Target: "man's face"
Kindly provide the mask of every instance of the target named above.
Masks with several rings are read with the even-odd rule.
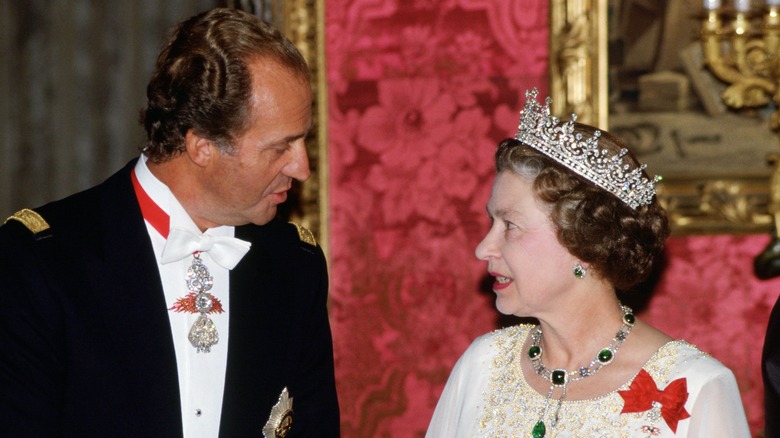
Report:
[[[235,141],[233,154],[218,152],[207,168],[201,185],[206,202],[200,206],[207,226],[222,225],[265,224],[272,220],[276,214],[278,205],[285,201],[293,179],[304,181],[311,175],[304,140],[312,125],[312,97],[309,85],[278,64],[260,59],[249,63],[253,92],[247,128]]]

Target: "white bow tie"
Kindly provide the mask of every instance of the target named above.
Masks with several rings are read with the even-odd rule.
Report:
[[[196,252],[208,252],[214,261],[221,266],[230,270],[234,268],[251,247],[251,243],[234,237],[205,235],[178,228],[171,228],[161,256],[161,263],[165,264],[181,260]]]

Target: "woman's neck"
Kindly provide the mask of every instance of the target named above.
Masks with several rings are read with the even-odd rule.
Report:
[[[601,350],[607,347],[621,328],[624,312],[619,305],[616,298],[608,300],[601,300],[583,305],[575,312],[556,319],[539,318],[542,335],[540,345],[544,353],[543,363],[550,369],[560,369],[573,370],[589,364]]]

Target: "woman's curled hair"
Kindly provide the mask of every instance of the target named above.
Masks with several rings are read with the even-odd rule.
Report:
[[[646,279],[652,271],[653,264],[663,251],[664,243],[669,231],[667,215],[656,199],[648,205],[643,205],[634,210],[613,194],[601,188],[533,148],[515,139],[506,139],[500,143],[495,159],[497,172],[510,171],[533,181],[533,190],[537,199],[550,207],[550,217],[556,227],[559,241],[574,256],[591,265],[591,269],[613,284],[616,289],[626,291]],[[625,146],[619,138],[602,131],[599,146],[614,155]],[[597,129],[586,125],[575,123],[576,130],[586,136],[592,136]],[[633,168],[639,165],[633,155],[629,154],[622,159]]]

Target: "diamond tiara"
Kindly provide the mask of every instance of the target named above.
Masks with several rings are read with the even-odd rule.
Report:
[[[602,131],[596,131],[592,137],[584,138],[582,134],[575,131],[576,114],[572,114],[571,121],[561,122],[557,117],[551,116],[550,107],[552,100],[549,96],[542,107],[537,101],[538,90],[534,89],[526,91],[526,102],[521,114],[519,127],[515,139],[535,149],[616,196],[633,209],[650,204],[656,192],[655,183],[662,179],[659,175],[649,179],[642,175],[647,164],[642,165],[631,170],[631,165],[623,163],[623,157],[629,152],[624,147],[616,154],[610,156],[608,151],[597,146]]]

